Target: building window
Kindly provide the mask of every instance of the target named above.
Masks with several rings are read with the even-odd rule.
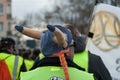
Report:
[[[0,31],[3,31],[3,22],[0,22]]]
[[[8,31],[11,31],[11,24],[12,23],[8,22]]]
[[[3,4],[0,3],[0,15],[4,14],[3,13]]]
[[[10,36],[12,35],[11,30],[11,24],[12,23],[8,22],[8,26],[7,35]]]
[[[11,19],[12,18],[11,14],[7,14],[7,19]]]
[[[11,19],[11,4],[8,4],[7,7],[7,19]]]
[[[9,2],[11,2],[11,0],[6,0]]]

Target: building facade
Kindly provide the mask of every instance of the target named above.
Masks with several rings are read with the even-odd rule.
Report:
[[[0,37],[4,37],[11,33],[11,29],[12,17],[12,6],[11,8],[12,4],[12,0],[0,0]]]

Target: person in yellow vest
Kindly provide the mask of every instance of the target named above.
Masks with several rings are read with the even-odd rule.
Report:
[[[29,71],[33,65],[34,64],[34,60],[24,59],[24,62],[26,67],[26,71]]]
[[[20,71],[26,71],[26,68],[24,63],[23,62],[23,58],[19,56],[14,55],[16,54],[15,49],[15,41],[11,38],[2,38],[0,41],[0,60],[3,59],[5,59],[5,61],[8,67],[10,75],[12,79],[13,80],[15,80],[19,78]],[[7,58],[7,59],[4,58],[8,57]]]
[[[59,25],[47,25],[47,27],[48,29],[43,31],[35,30],[28,28],[20,26],[15,26],[16,29],[23,34],[36,39],[40,39],[40,48],[42,53],[45,57],[38,62],[39,63],[33,66],[33,70],[26,72],[22,72],[21,75],[21,80],[94,80],[94,79],[93,75],[88,73],[84,71],[84,69],[75,64],[72,60],[74,54],[70,54],[74,52],[74,47],[71,45],[73,44],[72,35],[69,30]]]
[[[33,60],[37,60],[36,59],[39,55],[41,53],[40,49],[34,49],[30,55],[29,58]]]
[[[30,64],[26,66],[28,71],[29,70],[30,70],[34,63],[35,62],[39,60],[39,59],[43,57],[39,55],[41,54],[41,52],[40,49],[34,49],[30,55],[29,58],[30,59],[26,61],[25,59],[25,63]]]
[[[100,56],[94,54],[87,50],[85,50],[86,44],[86,36],[81,34],[78,30],[78,29],[74,27],[70,24],[64,24],[64,26],[70,30],[73,36],[73,39],[75,43],[75,52],[73,60],[74,62],[83,68],[85,68],[85,72],[86,71],[90,73],[93,73],[95,77],[99,80],[112,80],[111,76],[108,70],[104,64]]]
[[[26,67],[26,70],[29,71],[29,69],[33,66],[34,62],[34,60],[30,57],[29,57],[32,53],[30,52],[32,51],[28,49],[27,51],[27,49],[25,50],[21,53],[19,53],[23,55],[20,55],[24,58],[24,62]]]

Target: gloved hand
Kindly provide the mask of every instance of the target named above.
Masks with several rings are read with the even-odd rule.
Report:
[[[17,30],[20,32],[23,32],[23,26],[20,26],[16,25],[15,28]]]
[[[47,25],[47,28],[52,32],[56,31],[55,30],[55,26],[51,25]]]

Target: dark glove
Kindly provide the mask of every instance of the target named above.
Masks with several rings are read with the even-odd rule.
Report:
[[[20,26],[16,25],[15,28],[17,30],[20,32],[23,32],[23,26]]]
[[[47,25],[47,28],[52,32],[56,31],[55,30],[55,26],[51,25]]]

